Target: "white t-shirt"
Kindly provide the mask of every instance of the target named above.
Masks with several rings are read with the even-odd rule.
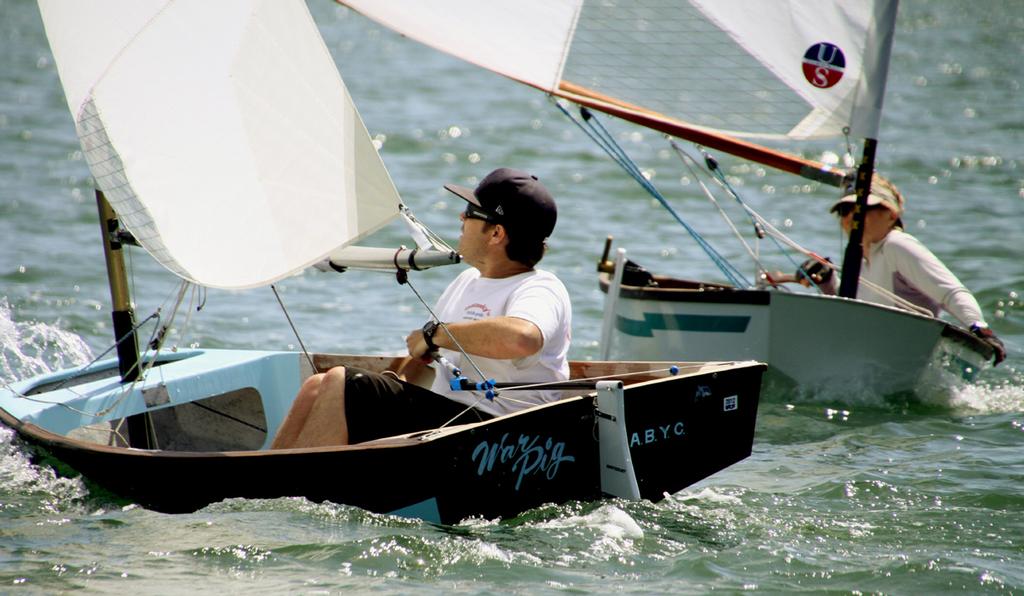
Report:
[[[501,316],[521,318],[536,325],[543,335],[543,347],[538,353],[520,359],[502,360],[470,355],[471,360],[484,374],[486,379],[528,383],[567,380],[569,376],[568,353],[571,340],[571,303],[566,289],[559,279],[549,272],[534,270],[506,278],[482,278],[478,269],[469,268],[458,276],[446,289],[433,310],[442,322],[465,322]],[[467,405],[476,404],[478,409],[494,415],[503,415],[526,407],[559,399],[559,391],[499,391],[499,397],[491,402],[479,392],[453,391],[450,387],[451,374],[443,367],[435,365],[436,376],[431,390]],[[461,370],[464,376],[475,382],[480,381],[476,368],[457,351],[441,349],[441,354]]]
[[[946,310],[967,327],[976,322],[985,322],[980,306],[974,297],[959,280],[934,254],[915,238],[899,229],[892,229],[883,240],[872,245],[862,265],[861,277],[911,302],[928,309],[937,317],[940,310]],[[884,305],[895,306],[893,300],[862,284],[858,287],[858,298]]]

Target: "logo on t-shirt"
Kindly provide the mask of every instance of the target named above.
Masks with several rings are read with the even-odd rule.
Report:
[[[487,305],[479,303],[474,303],[465,307],[463,315],[463,320],[479,320],[491,317],[492,315],[491,310]]]

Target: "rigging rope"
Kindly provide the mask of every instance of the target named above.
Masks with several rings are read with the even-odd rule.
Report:
[[[442,237],[435,233],[428,227],[417,219],[406,205],[400,203],[399,211],[407,225],[407,228],[419,248],[424,249],[430,247],[436,250],[444,252],[453,252],[456,250],[448,244]]]
[[[132,394],[137,384],[145,379],[148,373],[155,365],[162,346],[162,340],[166,331],[172,323],[183,300],[190,283],[182,280],[171,315],[166,325],[160,325],[162,306],[158,308],[143,321],[133,326],[131,333],[127,333],[120,338],[116,339],[115,343],[85,365],[75,374],[61,381],[50,391],[62,389],[69,383],[87,374],[93,366],[152,319],[157,319],[154,329],[145,345],[154,350],[151,356],[142,353],[129,372],[139,366],[139,374],[127,385],[123,385],[117,398],[108,406],[95,412],[84,411],[62,402],[56,402],[30,397],[15,391],[6,383],[7,388],[21,398],[38,403],[60,406],[79,415],[99,418],[106,415],[115,409],[128,395]],[[85,397],[72,387],[67,387],[68,391],[80,398]],[[120,436],[118,429],[112,427],[111,432]]]
[[[753,287],[733,265],[719,253],[669,205],[666,199],[647,178],[592,113],[585,107],[579,108],[586,126],[577,119],[556,98],[551,98],[560,111],[593,140],[652,196],[682,225],[731,283],[738,287]],[[841,273],[840,267],[795,243],[747,205],[729,183],[715,161],[702,150],[714,179],[728,191],[752,219],[757,232],[759,225],[771,231],[772,240],[795,268],[800,266],[778,244],[779,239],[803,254]],[[929,311],[867,280],[859,280],[866,286],[893,300],[896,305],[910,311],[931,316]],[[766,273],[766,269],[747,243],[743,242],[746,249],[762,272]],[[696,162],[693,158],[680,150],[674,142],[670,142],[680,155]],[[717,202],[702,182],[701,187],[718,208]],[[735,227],[719,206],[720,212],[734,231]],[[808,280],[817,290],[822,291],[812,280]]]
[[[751,283],[747,281],[741,272],[719,253],[692,227],[676,212],[652,182],[645,177],[639,168],[616,142],[613,137],[587,108],[580,107],[583,123],[576,119],[559,101],[552,98],[556,106],[575,124],[596,143],[670,213],[675,220],[685,229],[729,281],[736,287],[752,287]]]
[[[458,350],[470,364],[483,381],[487,378],[472,358],[448,329],[447,324],[440,319],[409,280],[407,274],[402,276],[403,271],[400,270],[398,280],[400,284],[407,285],[428,312],[433,320],[445,331],[455,344]],[[439,429],[444,428],[451,424],[456,420],[475,408],[485,396],[474,393],[476,399],[462,411],[440,426]],[[495,393],[492,398],[497,400],[500,396]],[[508,399],[511,401],[520,401],[510,398]]]
[[[291,318],[289,313],[282,300],[275,284],[272,283],[270,287],[280,306],[299,344],[301,349],[312,369],[315,373],[317,369],[312,358],[305,345],[298,331]]]
[[[796,248],[806,256],[816,257],[823,263],[827,263],[815,254],[797,245],[749,206],[740,196],[728,181],[715,159],[702,148],[698,147],[704,158],[704,163],[711,176],[737,203],[748,217],[758,238],[769,237],[781,254],[789,261],[791,266],[799,271],[799,264],[780,246],[780,240]],[[709,200],[715,205],[722,217],[732,229],[747,251],[759,271],[759,277],[770,281],[770,274],[758,255],[754,253],[733,224],[731,220],[704,184],[700,182],[701,186]],[[682,161],[695,177],[699,179],[690,163],[699,164],[697,160],[678,145],[673,139],[669,139],[670,144]],[[809,282],[820,291],[816,283],[808,278]],[[768,227],[774,232],[766,233]],[[775,286],[780,289],[786,289],[780,286]]]
[[[753,250],[731,220],[709,189],[705,184],[692,164],[696,164],[697,160],[681,149],[675,141],[670,138],[669,142],[684,165],[698,183],[705,195],[718,211],[723,219],[733,232],[755,264],[759,274],[764,274],[767,270],[761,261],[757,252]],[[763,238],[765,234],[763,229],[755,218],[750,218],[758,238]],[[732,193],[738,202],[739,197]],[[712,162],[708,162],[709,169]],[[707,160],[712,159],[707,155]]]
[[[800,267],[780,243],[785,244],[795,251],[841,274],[842,267],[824,258],[797,243],[758,213],[743,200],[724,176],[715,159],[704,150],[700,149],[705,158],[705,163],[712,176],[736,201],[752,221],[756,231],[771,238],[777,248],[799,272]],[[893,301],[895,305],[909,311],[933,317],[931,312],[862,277],[860,283]],[[706,186],[701,182],[706,195],[717,208],[722,216],[738,236],[757,266],[763,274],[767,274],[767,270],[740,235],[726,213],[721,208]],[[697,178],[696,174],[686,161],[698,163],[696,159],[683,150],[675,141],[670,139],[670,144],[687,167]],[[805,276],[808,282],[821,293],[825,293],[813,280]]]

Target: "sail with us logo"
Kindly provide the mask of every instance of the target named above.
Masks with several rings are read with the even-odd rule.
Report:
[[[717,280],[654,275],[624,257],[614,258],[608,238],[598,263],[598,283],[607,296],[601,345],[605,355],[665,359],[755,358],[768,362],[773,378],[817,394],[835,387],[857,387],[874,396],[928,389],[920,394],[952,396],[948,389],[974,379],[994,350],[970,328],[975,321],[945,319],[911,299],[861,278],[863,217],[874,179],[877,143],[897,11],[897,0],[768,2],[757,0],[642,0],[612,3],[586,0],[531,0],[476,3],[465,0],[438,0],[413,4],[383,0],[338,0],[403,35],[559,98],[557,104],[682,225],[721,273]],[[844,254],[833,263],[786,235],[747,203],[713,158],[722,152],[793,175],[793,186],[809,186],[820,203],[799,205],[828,219],[828,206],[846,194],[857,195],[854,225]],[[689,187],[688,193],[710,199],[736,237],[737,247],[725,256],[700,235],[701,222],[687,222],[598,120],[595,110],[668,135],[669,151],[680,156],[679,175],[702,182]],[[843,273],[837,296],[820,284],[784,286],[775,270],[811,268]],[[650,221],[636,221],[637,236],[649,241]],[[838,158],[859,142],[862,158]],[[578,118],[570,114],[567,103],[582,107]],[[692,142],[696,148],[683,148],[677,140]],[[658,163],[659,176],[672,168]],[[731,217],[723,207],[737,205]]]

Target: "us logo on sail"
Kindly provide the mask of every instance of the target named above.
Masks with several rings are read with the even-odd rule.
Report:
[[[832,43],[820,42],[810,47],[804,54],[802,67],[805,78],[811,84],[819,88],[828,88],[833,86],[841,80],[845,66],[845,57],[842,51]]]

